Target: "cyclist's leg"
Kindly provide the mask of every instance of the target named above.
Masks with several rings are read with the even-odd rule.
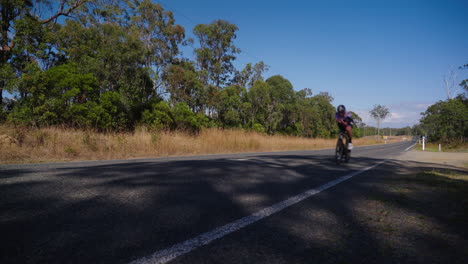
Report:
[[[346,126],[340,123],[336,124],[338,125],[339,131],[341,133],[346,133]]]
[[[346,133],[348,134],[349,138],[349,143],[352,143],[352,126],[350,125],[349,124],[346,128]]]
[[[345,129],[347,134],[349,138],[349,143],[352,143],[352,131],[354,123],[354,121],[350,118],[346,118],[346,120],[345,120],[348,124]]]

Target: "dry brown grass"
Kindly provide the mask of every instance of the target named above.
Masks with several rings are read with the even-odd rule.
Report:
[[[101,160],[188,155],[228,153],[277,151],[334,148],[335,139],[315,139],[286,136],[271,136],[240,130],[206,129],[196,136],[178,132],[151,132],[144,129],[138,129],[132,133],[100,133],[89,130],[66,129],[57,127],[37,129],[25,129],[0,126],[0,135],[17,143],[0,142],[0,164],[44,162],[81,160]],[[374,138],[354,139],[354,145],[358,146],[381,143]]]

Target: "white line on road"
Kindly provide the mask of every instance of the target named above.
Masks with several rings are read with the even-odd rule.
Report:
[[[254,223],[293,205],[336,185],[364,172],[374,168],[385,162],[385,160],[374,165],[341,177],[315,188],[306,191],[302,193],[263,209],[251,215],[244,217],[208,232],[204,233],[193,238],[156,252],[151,255],[131,262],[131,264],[159,264],[166,263],[197,248],[207,244],[215,240],[223,237],[242,228]]]
[[[404,150],[405,152],[409,150],[416,145],[416,143],[412,145]]]

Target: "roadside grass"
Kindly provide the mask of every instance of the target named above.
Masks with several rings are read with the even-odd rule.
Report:
[[[442,152],[468,152],[468,143],[458,144],[453,143],[451,144],[443,144],[442,142],[441,148]],[[437,143],[426,143],[425,146],[425,151],[434,152],[439,152],[439,144]],[[417,144],[414,148],[415,150],[422,151],[422,144]]]
[[[446,197],[442,200],[451,201],[450,207],[453,207],[453,213],[460,214],[455,211],[464,211],[468,206],[468,192],[466,192],[468,185],[468,173],[459,170],[440,168],[434,168],[432,169],[417,173],[406,175],[402,175],[400,178],[400,184],[394,187],[393,191],[399,194],[399,203],[405,203],[403,204],[414,203],[419,203],[423,201],[409,201],[406,197],[410,198],[412,193],[416,193],[424,189],[427,191],[429,190],[433,195],[424,199],[434,200],[440,195]],[[440,207],[439,210],[446,210],[447,204],[441,203],[439,201],[431,206],[431,208],[425,208],[428,210],[435,209],[435,207]],[[468,221],[468,213],[464,216]]]
[[[444,177],[449,179],[458,180],[462,180],[467,182],[468,184],[468,173],[464,174],[453,170],[447,169],[433,169],[432,171],[428,172],[425,173],[427,174],[431,174],[435,176]]]
[[[179,132],[155,132],[140,128],[131,133],[101,133],[91,130],[69,129],[57,127],[34,129],[17,128],[4,126],[0,126],[1,145],[0,150],[0,163],[5,164],[87,160],[101,160],[158,157],[209,154],[301,150],[333,148],[335,144],[335,139],[315,139],[299,137],[278,135],[272,136],[243,130],[217,129],[205,129],[196,135]],[[384,143],[374,138],[360,138],[353,141],[354,145],[359,146]]]
[[[366,218],[370,225],[374,227],[380,232],[390,235],[396,234],[401,231],[401,221],[408,225],[430,232],[444,233],[446,227],[465,227],[468,220],[468,191],[468,173],[462,170],[443,168],[425,168],[421,171],[417,172],[394,173],[392,177],[388,177],[386,181],[379,183],[380,188],[386,192],[378,192],[370,198],[377,203],[372,205],[373,214]],[[411,212],[403,218],[404,212]],[[433,228],[438,229],[430,231]]]
[[[468,186],[468,173],[461,170],[448,169],[442,168],[433,168],[421,172],[409,174],[399,174],[394,183],[399,183],[392,186],[391,191],[395,194],[394,198],[395,198],[394,202],[403,204],[406,203],[405,199],[411,196],[411,194],[418,191],[422,185],[437,190],[454,191],[465,194],[465,199],[468,203],[468,192],[465,191]]]
[[[461,191],[466,187],[468,187],[468,174],[458,170],[447,169],[441,168],[432,168],[434,169],[414,174],[405,175],[401,177],[401,183],[412,183],[421,184],[435,188],[439,188],[450,189]],[[400,193],[404,193],[406,189],[411,189],[413,186],[403,184],[396,190]],[[453,184],[460,181],[462,181],[462,184]],[[466,197],[468,200],[468,192]]]
[[[424,211],[438,211],[448,220],[466,224],[468,220],[468,211],[465,209],[468,208],[468,192],[465,191],[468,189],[468,173],[462,171],[442,168],[438,168],[408,176],[408,182],[426,186],[430,189],[432,194],[427,204],[431,204],[431,206],[425,206]]]

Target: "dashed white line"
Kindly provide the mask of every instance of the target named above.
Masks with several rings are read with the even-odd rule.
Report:
[[[341,177],[315,188],[306,191],[302,193],[263,209],[251,215],[244,217],[208,232],[204,233],[193,238],[156,252],[151,255],[132,261],[131,264],[159,264],[166,263],[197,248],[208,244],[213,241],[254,223],[293,205],[349,179],[364,172],[374,168],[385,162],[385,160],[374,165]]]

